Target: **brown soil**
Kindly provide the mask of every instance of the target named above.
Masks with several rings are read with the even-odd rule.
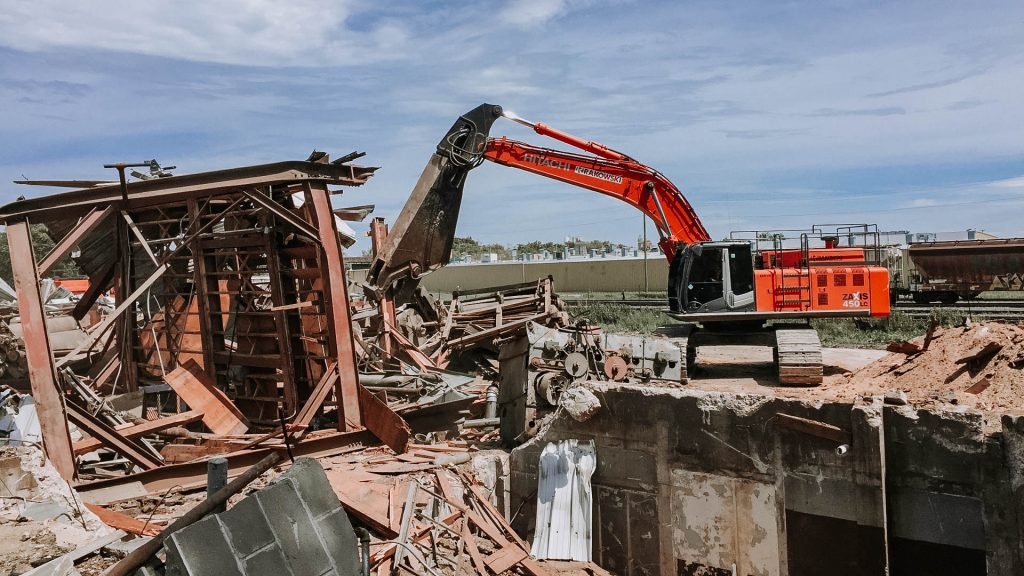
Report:
[[[893,352],[841,378],[827,379],[823,386],[807,391],[807,396],[839,399],[902,392],[910,405],[943,409],[959,405],[991,415],[1024,411],[1024,325],[997,322],[983,322],[964,327],[937,329],[926,349],[910,353]],[[996,353],[968,361],[964,359],[986,347],[1002,346]],[[918,347],[924,348],[923,336],[910,341]]]

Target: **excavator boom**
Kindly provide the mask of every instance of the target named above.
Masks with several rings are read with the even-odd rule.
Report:
[[[603,150],[618,155],[618,159],[609,158],[607,152],[600,157],[577,154],[539,147],[502,137],[488,141],[484,157],[493,162],[541,175],[600,193],[624,201],[648,215],[655,224],[661,238],[659,244],[670,262],[679,246],[709,240],[709,236],[690,204],[675,186],[655,170],[607,148]],[[578,141],[578,147],[597,152],[595,143]],[[570,143],[568,138],[557,139]]]

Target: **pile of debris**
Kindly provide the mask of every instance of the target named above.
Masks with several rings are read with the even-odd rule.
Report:
[[[934,327],[926,335],[907,342],[892,345],[890,354],[850,374],[848,379],[835,385],[851,396],[883,390],[897,393],[889,400],[923,406],[942,404],[963,406],[990,413],[1022,410],[1024,404],[1024,325],[992,321],[951,328]]]

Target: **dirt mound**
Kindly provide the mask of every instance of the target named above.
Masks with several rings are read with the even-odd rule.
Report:
[[[1024,411],[1024,325],[996,322],[984,322],[962,327],[935,330],[929,338],[922,336],[904,344],[890,347],[894,352],[850,374],[842,386],[854,394],[876,394],[880,391],[901,391],[906,394],[908,403],[918,406],[940,404],[960,405],[991,413]]]

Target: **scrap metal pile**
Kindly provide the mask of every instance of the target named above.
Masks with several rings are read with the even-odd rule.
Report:
[[[330,196],[368,181],[375,169],[348,164],[358,153],[333,162],[321,152],[307,159],[181,176],[166,176],[125,183],[96,183],[80,190],[18,201],[0,208],[0,222],[6,225],[17,294],[5,323],[4,356],[24,373],[0,393],[0,427],[11,444],[41,443],[53,468],[106,524],[143,537],[161,533],[175,518],[140,520],[120,509],[126,502],[147,500],[159,510],[169,492],[186,493],[206,486],[209,459],[224,458],[228,478],[241,477],[271,459],[280,467],[286,458],[310,457],[340,466],[342,455],[375,465],[334,485],[349,513],[385,541],[404,529],[405,547],[430,545],[419,559],[400,545],[380,549],[373,558],[374,567],[404,564],[447,573],[457,570],[544,572],[471,476],[450,466],[468,461],[482,441],[497,440],[497,381],[499,348],[537,326],[560,327],[568,321],[549,279],[454,296],[448,304],[433,301],[410,275],[359,285],[348,282],[342,249],[349,242],[342,219],[368,214],[366,209],[333,209]],[[68,255],[89,276],[89,287],[79,300],[51,306],[37,288],[53,263]],[[29,225],[44,224],[57,246],[40,263],[34,260]],[[388,239],[382,220],[370,226],[376,250]],[[358,493],[386,499],[385,509],[371,509]],[[445,560],[437,560],[438,540],[449,547]]]

